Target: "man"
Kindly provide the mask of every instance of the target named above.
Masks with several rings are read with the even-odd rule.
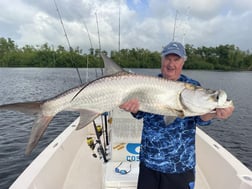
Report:
[[[126,102],[119,107],[132,113],[135,118],[139,119],[143,118],[143,127],[141,143],[140,158],[140,169],[138,181],[138,189],[194,189],[195,173],[195,141],[196,125],[209,125],[212,118],[226,119],[231,115],[234,109],[233,107],[222,109],[216,109],[216,113],[210,113],[200,116],[180,118],[174,118],[169,121],[164,120],[164,116],[138,111],[139,107],[138,99],[133,99]],[[186,54],[184,46],[178,42],[171,42],[162,50],[162,60],[161,73],[159,76],[170,80],[191,83],[195,85],[200,85],[198,81],[193,80],[186,76],[181,74],[184,63],[186,60]]]

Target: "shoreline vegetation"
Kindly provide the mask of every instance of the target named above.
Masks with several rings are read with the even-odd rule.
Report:
[[[60,45],[55,49],[55,48],[47,43],[35,47],[31,45],[26,45],[23,47],[18,47],[13,40],[9,38],[7,39],[0,37],[0,67],[74,67],[83,68],[87,67],[92,68],[103,67],[102,61],[99,55],[100,49],[89,49],[89,53],[83,53],[83,50],[78,47],[68,50],[64,47]],[[187,60],[184,69],[197,70],[211,70],[234,71],[252,71],[252,55],[249,51],[242,51],[233,45],[220,45],[216,47],[206,47],[204,46],[196,48],[189,44],[185,45],[187,56]],[[130,49],[121,49],[120,52],[116,51],[107,52],[102,50],[102,52],[108,55],[121,66],[125,68],[160,68],[161,64],[160,57],[160,52],[150,50],[141,48],[134,48]]]

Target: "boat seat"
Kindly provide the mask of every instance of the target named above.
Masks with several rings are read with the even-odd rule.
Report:
[[[138,176],[139,170],[139,158],[140,144],[142,128],[142,121],[133,118],[129,113],[121,112],[120,116],[113,115],[113,120],[111,125],[110,138],[110,148],[111,156],[110,161],[104,164],[104,168],[103,172],[104,176],[103,187],[105,189],[136,189],[137,185]],[[115,169],[117,166],[121,170],[130,171],[126,174],[121,174],[116,172]]]
[[[128,161],[139,161],[140,142],[141,138],[142,126],[142,121],[137,120],[133,118],[131,119],[125,118],[122,118],[118,119],[114,119],[112,124],[111,137],[110,144],[111,142],[111,161],[115,162]]]

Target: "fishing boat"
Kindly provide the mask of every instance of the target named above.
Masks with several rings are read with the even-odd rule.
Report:
[[[37,157],[23,172],[10,187],[10,189],[18,189],[22,188],[31,189],[92,189],[136,189],[139,169],[139,154],[142,125],[141,120],[134,119],[130,114],[119,109],[115,109],[111,113],[101,116],[84,128],[79,130],[75,130],[80,118],[78,118],[72,123],[52,142]],[[197,156],[196,177],[196,182],[195,189],[252,189],[252,172],[230,153],[213,139],[197,127],[196,134],[196,152]]]

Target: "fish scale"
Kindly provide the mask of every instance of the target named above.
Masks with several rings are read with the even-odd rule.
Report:
[[[99,111],[108,111],[118,106],[127,100],[134,98],[139,99],[140,103],[143,107],[142,111],[148,111],[145,107],[153,106],[155,104],[164,104],[167,102],[167,98],[170,99],[169,95],[178,97],[180,91],[184,90],[183,83],[177,84],[176,85],[177,90],[172,90],[176,87],[168,87],[171,83],[167,80],[161,79],[154,77],[145,76],[141,76],[133,74],[127,74],[129,75],[105,77],[97,80],[84,88],[73,101],[74,105],[70,109],[77,109],[84,108],[94,110],[101,113],[103,113]],[[174,106],[171,100],[169,106]],[[175,105],[176,109],[180,107],[179,105]],[[157,109],[155,113],[161,113]],[[149,105],[144,105],[146,103]]]

